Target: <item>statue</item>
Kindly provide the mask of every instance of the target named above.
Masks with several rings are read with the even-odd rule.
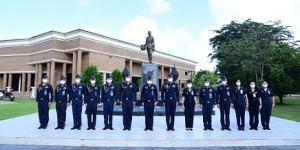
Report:
[[[155,51],[155,47],[154,38],[155,37],[151,36],[151,31],[148,31],[148,38],[147,36],[145,45],[141,44],[141,50],[144,51],[142,50],[147,50],[148,57],[149,63],[152,63],[152,52]]]
[[[32,91],[31,92],[31,98],[36,98],[35,89],[35,87],[31,87]],[[51,94],[51,96],[52,96],[52,95]]]

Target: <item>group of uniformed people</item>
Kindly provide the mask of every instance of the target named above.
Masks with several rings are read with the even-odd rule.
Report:
[[[52,85],[48,84],[48,76],[44,75],[41,84],[38,85],[36,100],[38,107],[38,112],[40,124],[39,129],[46,129],[49,121],[49,109],[53,101],[53,95],[55,95],[55,101],[57,116],[57,127],[54,129],[64,129],[66,120],[66,111],[68,106],[72,103],[73,119],[74,123],[71,130],[75,129],[80,130],[82,123],[81,119],[82,109],[82,105],[85,105],[88,124],[87,130],[95,130],[96,124],[97,107],[102,103],[104,114],[104,126],[103,130],[109,129],[114,131],[113,124],[113,110],[118,98],[123,111],[123,130],[131,130],[133,107],[135,106],[137,97],[137,87],[134,83],[130,81],[130,73],[125,74],[125,82],[122,83],[119,89],[119,97],[117,97],[117,89],[116,85],[112,83],[112,77],[108,73],[106,77],[106,83],[100,88],[96,83],[96,77],[92,74],[89,85],[85,85],[80,82],[81,78],[79,74],[76,75],[74,84],[69,87],[66,83],[65,75],[60,78],[60,83],[55,87],[54,94]],[[232,88],[227,84],[227,80],[224,75],[221,79],[223,84],[218,87],[216,92],[210,85],[209,79],[205,78],[204,85],[199,91],[199,100],[200,106],[203,111],[203,118],[204,130],[214,130],[212,127],[212,110],[217,106],[220,110],[222,131],[227,130],[231,131],[230,126],[230,108],[234,108],[236,112],[237,125],[240,131],[244,131],[245,123],[245,109],[248,108],[250,117],[250,130],[258,130],[258,113],[261,112],[261,123],[264,130],[270,130],[269,126],[271,111],[275,104],[274,95],[271,89],[267,88],[268,84],[265,80],[262,84],[263,89],[255,89],[255,83],[251,81],[249,90],[241,86],[241,79],[236,80],[236,87]],[[176,108],[179,102],[179,91],[178,84],[174,82],[172,74],[168,74],[168,81],[162,85],[161,92],[162,103],[165,107],[167,131],[175,131],[174,126]],[[158,102],[157,86],[153,84],[153,78],[149,76],[146,84],[142,87],[141,94],[141,99],[145,114],[145,131],[149,130],[153,132],[153,127],[154,109]],[[191,80],[187,80],[187,88],[184,89],[182,95],[182,105],[185,115],[185,122],[186,130],[193,130],[193,124],[194,112],[197,106],[197,96],[196,91],[192,86]]]

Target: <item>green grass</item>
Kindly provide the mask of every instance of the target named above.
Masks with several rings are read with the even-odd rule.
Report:
[[[14,104],[0,104],[0,120],[3,120],[16,117],[30,114],[39,112],[38,111],[38,108],[35,99],[23,98],[16,98],[14,102],[16,103]],[[51,108],[51,109],[55,108],[55,107],[52,103]],[[9,101],[7,98],[2,101]]]
[[[272,116],[277,117],[294,121],[299,122],[300,122],[300,97],[284,97],[283,99],[283,103],[285,104],[279,104],[279,100],[278,98],[274,99],[276,100],[276,104],[273,110],[272,111]]]

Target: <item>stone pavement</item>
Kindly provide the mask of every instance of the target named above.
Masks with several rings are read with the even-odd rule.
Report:
[[[234,109],[231,110],[231,127],[232,131],[220,131],[219,110],[215,108],[216,113],[213,117],[213,123],[214,131],[203,131],[202,116],[195,116],[194,131],[186,131],[184,124],[184,116],[177,116],[175,119],[175,127],[176,131],[166,131],[165,116],[155,116],[154,131],[143,131],[144,127],[144,116],[133,116],[132,131],[122,131],[122,116],[114,116],[114,131],[109,130],[103,131],[103,115],[98,115],[96,130],[86,130],[87,126],[87,119],[85,114],[82,114],[83,120],[82,130],[69,130],[73,126],[72,119],[72,114],[71,107],[68,107],[67,114],[67,120],[65,130],[55,130],[56,124],[56,110],[50,110],[50,119],[48,127],[46,130],[38,130],[39,122],[37,113],[1,121],[0,122],[0,144],[9,145],[40,145],[63,146],[92,146],[115,147],[123,148],[126,147],[177,147],[202,147],[253,146],[300,145],[300,123],[274,117],[271,118],[270,131],[264,131],[260,126],[258,131],[250,131],[248,123],[249,117],[248,112],[246,112],[246,131],[238,131],[236,125]]]

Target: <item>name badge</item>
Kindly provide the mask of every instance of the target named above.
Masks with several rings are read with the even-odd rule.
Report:
[[[212,94],[209,94],[209,98],[211,99],[212,98]]]
[[[44,95],[47,95],[47,90],[45,88]]]
[[[65,93],[65,90],[63,90],[62,94],[64,97]]]
[[[228,96],[230,96],[230,92],[228,90],[227,95]]]
[[[253,93],[253,97],[256,97],[256,95],[257,94]]]
[[[81,90],[78,90],[78,95],[81,95]]]
[[[269,90],[268,92],[269,96],[271,94]]]
[[[240,90],[240,94],[243,94],[243,90]]]

